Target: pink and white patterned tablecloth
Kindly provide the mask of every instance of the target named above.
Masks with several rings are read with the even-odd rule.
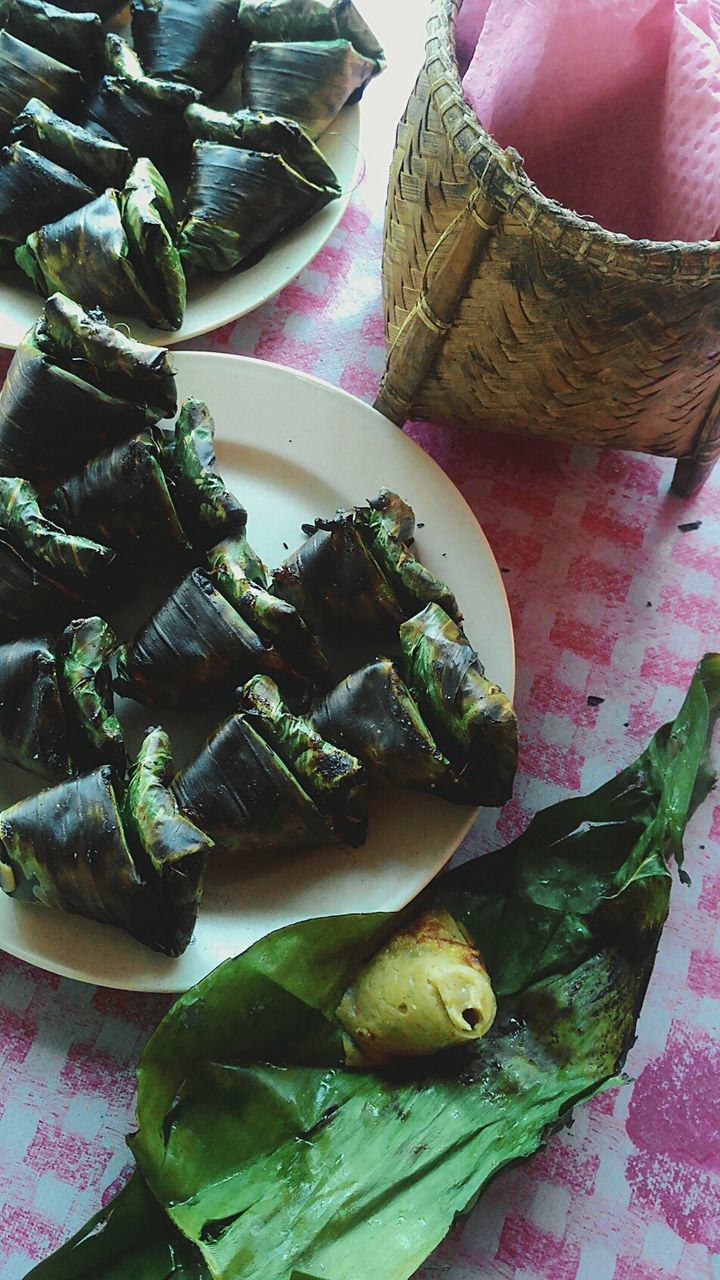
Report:
[[[407,429],[452,477],[482,523],[505,577],[516,633],[518,664],[517,706],[524,736],[515,798],[498,820],[488,812],[480,818],[460,853],[483,850],[515,835],[538,807],[593,786],[636,754],[656,726],[676,711],[696,661],[706,649],[720,646],[720,469],[698,498],[684,503],[667,495],[673,465],[661,460],[413,425]],[[693,821],[686,843],[692,886],[677,887],[628,1070],[635,1082],[581,1107],[571,1129],[556,1137],[532,1164],[505,1172],[418,1275],[426,1280],[720,1280],[720,805],[709,801]],[[0,1278],[15,1280],[63,1241],[121,1186],[130,1169],[123,1136],[133,1127],[134,1070],[142,1045],[168,1006],[167,999],[108,991],[57,978],[0,953]],[[317,375],[371,401],[384,363],[380,292],[381,215],[380,184],[371,182],[356,193],[341,225],[316,261],[270,305],[192,346],[267,358]]]

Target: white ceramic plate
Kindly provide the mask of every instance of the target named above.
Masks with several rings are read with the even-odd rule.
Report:
[[[337,175],[343,195],[327,205],[305,223],[288,234],[259,262],[246,270],[215,276],[206,276],[190,283],[184,323],[179,330],[171,332],[149,328],[134,318],[127,320],[136,339],[159,345],[172,345],[196,337],[244,316],[275,296],[303,270],[324,246],[342,217],[357,180],[360,161],[359,141],[361,103],[343,109],[318,144]],[[42,307],[42,300],[22,273],[4,270],[0,275],[0,347],[14,348],[35,322]]]
[[[177,356],[179,395],[202,397],[211,406],[217,425],[217,449],[222,473],[247,506],[249,539],[269,565],[276,565],[302,541],[300,524],[374,496],[383,485],[396,490],[411,503],[421,523],[416,542],[422,559],[451,583],[464,610],[466,630],[491,675],[510,695],[514,688],[514,655],[511,622],[502,580],[488,543],[469,508],[444,473],[413,441],[367,405],[320,381],[269,363],[216,354],[182,353]],[[184,956],[174,961],[157,955],[115,929],[38,906],[17,903],[0,893],[0,944],[6,951],[54,972],[111,987],[172,992],[186,989],[225,959],[242,951],[267,932],[300,919],[330,914],[397,909],[415,896],[452,855],[474,818],[476,811],[413,792],[388,792],[373,799],[368,842],[357,851],[336,847],[247,859],[219,855],[211,862],[196,934]],[[177,764],[193,752],[212,722],[202,726],[177,713],[161,717],[172,735]],[[37,780],[9,765],[0,767],[0,806],[38,790]],[[154,719],[147,710],[125,702],[122,715],[133,751],[143,728]]]

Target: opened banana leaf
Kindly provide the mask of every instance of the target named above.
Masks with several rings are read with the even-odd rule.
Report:
[[[367,782],[362,764],[356,757],[324,740],[309,721],[291,713],[283,701],[277,686],[267,676],[255,676],[241,690],[240,707],[250,724],[280,758],[321,811],[330,817],[334,833],[341,840],[357,848],[365,842],[367,831]]]
[[[299,686],[305,680],[321,691],[329,685],[330,670],[327,658],[314,635],[293,605],[267,591],[268,577],[266,567],[249,545],[243,533],[235,532],[208,550],[207,559],[213,581],[220,591],[264,642],[278,650],[296,675]]]
[[[68,777],[73,773],[73,759],[66,717],[61,697],[54,646],[47,638],[18,639],[0,646],[0,758],[32,772],[52,778]]]
[[[378,496],[366,506],[353,509],[353,517],[374,557],[382,567],[407,612],[413,614],[429,603],[438,603],[458,624],[462,619],[457,602],[449,586],[415,558],[410,549],[415,534],[415,517],[411,507],[395,494],[383,488]]]
[[[35,228],[50,220],[61,218],[93,199],[93,192],[86,184],[62,167],[17,142],[0,150],[0,239],[7,241],[14,247],[22,243]]]
[[[32,98],[16,119],[10,132],[10,141],[16,141],[72,173],[97,194],[109,187],[122,187],[133,166],[132,158],[126,148],[58,115],[37,98]],[[49,218],[43,217],[40,221],[45,222]]]
[[[234,852],[325,845],[334,839],[330,821],[320,813],[310,796],[280,758],[251,725],[245,716],[236,714],[219,726],[196,755],[176,776],[172,786],[180,806],[218,845]]]
[[[40,98],[50,106],[59,110],[70,109],[78,104],[84,91],[84,80],[78,71],[18,39],[3,28],[0,32],[0,139],[6,136],[15,118],[23,109],[28,100],[34,97]]]
[[[244,532],[247,521],[247,512],[236,496],[227,488],[218,471],[214,445],[214,422],[206,404],[191,397],[183,403],[176,424],[171,471],[176,503],[183,524],[195,546],[205,549],[232,531]]]
[[[104,63],[104,33],[101,20],[96,12],[71,13],[43,0],[11,0],[5,29],[15,37],[82,73],[86,80],[94,80],[102,74]]]
[[[158,880],[159,917],[157,923],[157,948],[171,956],[179,956],[185,951],[193,934],[201,901],[205,866],[213,841],[180,811],[170,785],[174,772],[169,736],[161,728],[150,728],[147,733],[136,758],[122,805],[122,813],[128,841],[140,865],[149,862]]]
[[[152,76],[176,79],[193,85],[210,97],[218,92],[229,80],[249,41],[242,44],[237,26],[237,0],[134,0],[132,7],[132,30],[134,46],[146,71]]]
[[[431,604],[400,627],[400,636],[408,683],[433,734],[450,761],[457,779],[448,796],[456,789],[458,802],[495,806],[504,804],[511,797],[518,756],[518,729],[516,716],[509,700],[499,687],[488,680],[476,653],[459,627],[437,604]]]
[[[317,521],[314,531],[296,553],[288,558],[273,574],[272,591],[295,606],[299,613],[320,631],[358,629],[375,634],[379,638],[396,639],[398,627],[405,615],[390,583],[358,532],[351,517],[341,516],[329,521]]]
[[[192,104],[185,110],[185,121],[194,139],[241,147],[245,149],[281,156],[290,167],[316,186],[327,192],[329,198],[341,195],[341,189],[336,175],[320,150],[296,121],[289,119],[243,108],[231,115],[200,104]]]
[[[143,626],[118,662],[117,689],[124,695],[150,706],[204,704],[209,700],[226,701],[238,686],[253,673],[271,674],[281,685],[289,669],[281,655],[263,642],[216,589],[204,571],[196,569],[185,577]]]
[[[338,194],[336,183],[332,188],[318,186],[289,164],[282,156],[247,150],[235,145],[196,141],[194,145],[190,183],[185,197],[184,216],[180,226],[179,245],[182,258],[188,268],[213,272],[224,272],[256,260],[283,233],[300,224]]]
[[[240,0],[238,24],[245,38],[259,42],[322,41],[341,39],[350,41],[358,52],[384,66],[383,50],[358,12],[352,0]]]
[[[359,53],[347,39],[337,39],[332,41],[273,43],[252,43],[245,57],[242,72],[242,99],[245,107],[296,120],[311,138],[318,138],[328,127],[346,104],[359,98],[367,82],[383,68],[380,63]]]
[[[119,552],[136,557],[151,558],[186,555],[191,549],[176,510],[163,469],[161,444],[151,433],[145,432],[105,450],[85,465],[82,471],[69,477],[50,494],[46,504],[46,512],[61,525],[73,532],[97,539]]]
[[[178,329],[182,323],[185,301],[185,281],[180,259],[168,227],[172,205],[167,187],[148,159],[138,160],[121,192],[110,189],[75,212],[32,233],[16,252],[16,260],[40,293],[67,292],[82,305],[98,305],[109,310],[134,315],[159,328]]]
[[[374,782],[383,786],[433,791],[446,789],[451,772],[448,760],[443,756],[410,693],[390,660],[381,658],[350,675],[327,694],[313,712],[312,723],[323,738],[335,743],[363,761]]]
[[[336,1280],[407,1280],[503,1167],[530,1156],[571,1118],[574,1106],[620,1083],[668,910],[671,882],[666,858],[682,863],[684,830],[689,814],[713,784],[707,761],[708,738],[720,699],[720,656],[708,654],[699,667],[677,720],[659,731],[639,760],[591,795],[562,802],[539,814],[518,841],[445,876],[399,918],[350,916],[307,922],[281,930],[217,969],[175,1004],[145,1048],[138,1072],[138,1131],[130,1142],[139,1169],[126,1189],[59,1253],[34,1270],[28,1280],[72,1280],[110,1273],[114,1280],[221,1277],[225,1280],[294,1280],[310,1276]],[[347,1071],[337,1007],[393,931],[427,910],[446,909],[459,921],[483,952],[499,1004],[493,1028],[481,1040],[379,1071]],[[391,1015],[413,1002],[412,965],[401,946],[391,970],[376,971],[377,983],[367,993],[380,1016],[389,999]]]
[[[40,509],[36,492],[27,481],[19,478],[0,477],[0,526],[5,536],[32,566],[72,589],[94,591],[106,583],[115,555],[110,549],[89,539],[70,534],[45,516]]]
[[[72,621],[61,636],[58,650],[60,687],[69,724],[69,733],[72,749],[74,773],[104,763],[114,766],[120,777],[125,773],[126,756],[123,730],[115,713],[111,661],[118,649],[118,638],[102,618],[96,616]]]

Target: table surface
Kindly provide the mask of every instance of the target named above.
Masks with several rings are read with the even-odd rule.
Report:
[[[668,494],[673,465],[665,460],[411,424],[406,428],[446,471],[477,513],[504,574],[516,631],[518,674],[516,700],[523,739],[515,796],[498,819],[482,814],[458,856],[493,847],[519,832],[536,809],[569,794],[590,789],[637,754],[656,727],[675,713],[698,658],[720,643],[720,469],[698,498],[682,502]],[[633,1082],[580,1108],[573,1124],[528,1165],[505,1172],[416,1277],[423,1280],[720,1280],[720,1031],[720,806],[708,801],[692,822],[686,845],[691,887],[677,886],[628,1068]],[[162,998],[109,991],[58,978],[0,954],[0,1280],[17,1280],[74,1231],[121,1186],[131,1170],[123,1135],[133,1128],[134,1069],[144,1042],[169,1004]],[[192,343],[192,347],[267,358],[316,375],[370,402],[376,392],[384,361],[380,287],[382,208],[394,127],[421,59],[423,6],[416,0],[366,0],[362,7],[389,49],[392,69],[369,90],[363,140],[366,174],[339,228],[319,257],[275,301],[235,324]]]

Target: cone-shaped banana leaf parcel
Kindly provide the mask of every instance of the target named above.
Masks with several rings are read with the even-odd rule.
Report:
[[[709,655],[700,665],[675,723],[663,727],[633,765],[590,795],[562,802],[538,814],[522,837],[503,850],[466,864],[439,881],[403,914],[407,921],[431,905],[446,909],[483,953],[497,999],[497,1016],[487,1035],[433,1056],[402,1060],[382,1070],[347,1070],[336,1009],[359,969],[398,928],[404,917],[352,916],[306,922],[277,932],[216,970],[177,1002],[146,1046],[138,1073],[138,1131],[130,1141],[138,1169],[126,1188],[62,1250],[31,1273],[35,1280],[90,1280],[169,1280],[309,1280],[406,1280],[503,1166],[533,1153],[581,1102],[620,1080],[668,909],[672,877],[666,860],[683,861],[683,831],[689,814],[713,784],[706,760],[709,731],[720,701],[720,655]],[[379,965],[377,1006],[387,998]],[[402,977],[402,951],[396,947],[394,973]]]

